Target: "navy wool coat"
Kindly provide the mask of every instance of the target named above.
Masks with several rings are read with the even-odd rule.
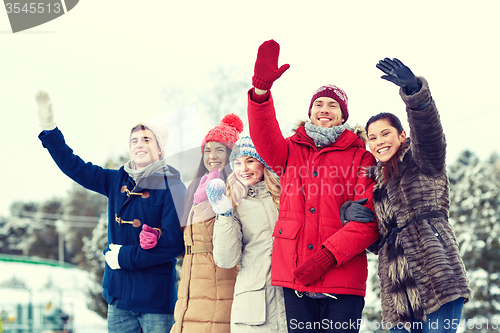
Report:
[[[180,173],[171,166],[166,174],[156,173],[140,181],[135,189],[135,182],[122,167],[118,170],[106,169],[91,163],[85,163],[65,142],[62,132],[57,129],[40,133],[39,138],[58,166],[66,175],[85,188],[104,195],[108,198],[108,246],[103,253],[108,252],[110,243],[121,245],[118,260],[121,268],[113,271],[106,263],[103,281],[103,295],[109,304],[115,300],[118,308],[136,312],[172,314],[177,297],[175,284],[176,280],[175,266],[177,257],[183,253],[184,247],[179,220],[183,210],[183,205],[186,189],[180,178]],[[156,246],[147,250],[140,248],[139,237],[143,223],[162,231]]]

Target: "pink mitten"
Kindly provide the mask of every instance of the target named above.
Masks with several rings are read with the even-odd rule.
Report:
[[[220,173],[218,169],[214,168],[208,175],[205,175],[202,177],[199,185],[198,188],[194,194],[194,197],[193,204],[198,204],[208,199],[207,195],[206,190],[208,183],[212,180],[220,177]]]
[[[152,228],[145,224],[144,223],[142,230],[140,234],[140,245],[142,249],[150,249],[156,246],[157,245],[158,237],[159,233],[158,230]]]

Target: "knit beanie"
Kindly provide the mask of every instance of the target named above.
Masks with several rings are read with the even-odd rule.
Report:
[[[202,153],[207,142],[213,141],[218,142],[231,149],[239,137],[239,133],[243,132],[243,122],[235,113],[231,113],[224,116],[220,123],[208,132],[206,136],[204,137],[202,142],[201,149]]]
[[[231,168],[234,172],[234,160],[239,157],[244,156],[249,156],[254,158],[261,162],[266,168],[270,168],[260,156],[257,152],[253,143],[249,136],[244,136],[237,141],[234,146],[229,159]]]
[[[165,152],[168,136],[168,131],[166,127],[160,124],[158,124],[150,122],[141,122],[143,123],[139,123],[133,127],[130,133],[130,137],[132,135],[134,128],[135,130],[138,126],[142,126],[146,129],[148,129],[154,134],[159,148],[162,153],[162,159],[166,158],[165,157]]]
[[[308,116],[311,117],[311,109],[314,102],[317,98],[324,97],[328,97],[332,98],[340,104],[341,109],[344,118],[344,122],[346,122],[348,118],[349,114],[348,107],[348,99],[346,93],[340,88],[334,85],[326,85],[317,89],[313,95],[310,104],[308,112]]]

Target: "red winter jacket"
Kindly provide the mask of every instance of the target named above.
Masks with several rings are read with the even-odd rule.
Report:
[[[282,135],[276,117],[272,96],[265,102],[260,104],[252,101],[253,90],[249,91],[248,112],[250,135],[258,153],[280,177],[282,190],[280,202],[279,219],[276,224],[273,236],[275,237],[272,256],[272,284],[303,291],[366,296],[367,262],[365,249],[378,239],[377,223],[348,222],[344,228],[339,217],[339,208],[346,201],[368,198],[367,208],[373,209],[372,194],[374,181],[365,175],[366,168],[375,164],[374,156],[365,149],[365,143],[349,130],[345,130],[333,144],[318,150],[313,141],[306,133],[304,126],[300,126],[294,135],[285,139]],[[323,247],[327,247],[338,261],[316,282],[307,286],[300,284],[294,277],[292,271]]]

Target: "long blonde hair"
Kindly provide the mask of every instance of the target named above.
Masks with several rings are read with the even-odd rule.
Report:
[[[234,172],[229,175],[227,179],[226,194],[231,200],[233,207],[233,211],[246,196],[248,187],[246,186],[238,180]],[[278,210],[279,209],[281,188],[280,181],[277,175],[270,171],[268,168],[264,167],[264,182],[266,186],[272,197],[272,199]]]

